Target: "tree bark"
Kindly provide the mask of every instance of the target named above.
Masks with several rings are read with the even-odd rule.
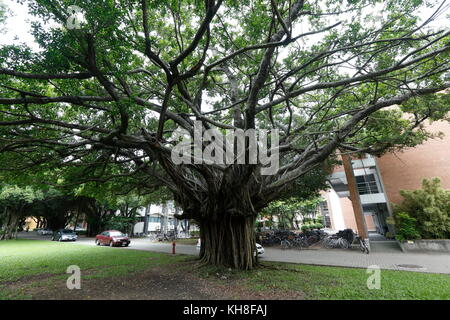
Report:
[[[202,262],[218,266],[222,266],[235,268],[243,270],[249,270],[253,268],[257,265],[257,256],[255,253],[256,248],[255,243],[255,236],[254,225],[256,218],[255,216],[247,216],[226,214],[222,215],[218,214],[216,220],[204,220],[200,221],[200,232],[201,242],[200,257]]]
[[[10,210],[9,215],[6,230],[2,236],[2,240],[6,240],[13,239],[14,235],[17,230],[19,220],[18,215],[11,211]]]
[[[77,224],[79,216],[80,210],[79,212],[79,208],[77,208],[77,211],[75,219],[74,227],[73,231],[76,232]]]
[[[5,207],[5,211],[6,217],[5,224],[4,222],[5,227],[1,236],[0,240],[6,240],[8,234],[11,221],[12,215],[10,211]]]

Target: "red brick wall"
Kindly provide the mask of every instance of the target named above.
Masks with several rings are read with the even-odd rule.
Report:
[[[344,198],[340,198],[340,205],[341,203],[342,213],[343,217],[346,228],[350,228],[356,231],[357,229],[356,219],[355,218],[352,204],[349,198],[345,197]]]
[[[365,215],[365,219],[368,231],[374,231],[376,230],[375,223],[373,217],[374,216],[369,215]]]
[[[420,188],[422,179],[426,178],[439,177],[444,188],[450,189],[450,125],[448,122],[440,121],[434,123],[428,127],[428,131],[436,133],[440,131],[445,135],[443,139],[432,139],[428,140],[423,144],[416,147],[407,149],[401,152],[387,154],[377,159],[379,167],[387,195],[390,202],[398,203],[402,201],[399,191],[403,189],[412,190]]]
[[[428,178],[439,177],[444,188],[450,189],[450,124],[447,122],[440,121],[434,123],[428,127],[429,131],[435,133],[440,132],[444,133],[443,139],[431,139],[416,147],[403,150],[402,152],[389,153],[377,159],[378,166],[381,174],[387,196],[390,202],[399,203],[403,199],[398,192],[401,190],[413,190],[421,187],[421,183],[424,178]],[[345,226],[356,230],[356,223],[351,203],[348,198],[341,198],[340,200]],[[366,222],[369,230],[375,227],[372,217],[366,217]],[[343,171],[343,166],[334,168],[334,172]]]

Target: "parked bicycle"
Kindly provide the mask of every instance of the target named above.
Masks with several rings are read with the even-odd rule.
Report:
[[[315,230],[298,233],[293,232],[286,230],[274,230],[268,232],[260,233],[258,237],[261,243],[265,246],[275,246],[279,245],[283,249],[288,249],[292,248],[297,249],[302,249],[307,248],[321,241],[325,238],[326,234],[323,230]]]
[[[177,235],[172,231],[171,231],[164,233],[160,233],[156,235],[156,240],[160,242],[169,241],[173,241],[177,239]]]
[[[339,248],[343,248],[345,249],[350,248],[350,243],[345,239],[341,237],[339,237],[335,235],[331,235],[331,236],[326,237],[323,242],[323,247],[328,248],[326,249]]]
[[[360,250],[364,253],[369,254],[370,252],[370,250],[368,245],[365,240],[358,235],[356,235],[355,240],[359,245]]]
[[[353,244],[357,244],[360,250],[364,253],[369,254],[370,250],[365,240],[355,233],[354,233],[352,229],[346,229],[342,230],[335,234],[327,237],[323,240],[323,246],[329,249],[334,248],[338,248],[351,249]]]
[[[293,247],[297,249],[302,249],[310,247],[311,245],[315,243],[316,242],[311,243],[307,237],[303,238],[304,237],[297,237],[292,240]]]
[[[281,240],[280,245],[281,249],[288,249],[292,248],[292,244],[289,240],[285,239],[283,240]]]

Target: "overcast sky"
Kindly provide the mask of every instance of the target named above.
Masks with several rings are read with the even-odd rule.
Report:
[[[8,16],[6,23],[6,28],[5,33],[2,34],[0,38],[0,44],[13,44],[15,41],[24,42],[36,49],[38,48],[37,45],[33,45],[34,39],[30,34],[30,25],[28,20],[29,18],[27,6],[18,4],[17,2],[10,0],[0,0],[0,2],[3,2],[11,12]],[[14,40],[17,36],[18,40]]]

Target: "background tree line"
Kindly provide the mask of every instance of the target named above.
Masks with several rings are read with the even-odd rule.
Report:
[[[149,199],[135,194],[116,196],[110,194],[106,197],[102,197],[100,192],[85,195],[88,191],[82,189],[66,190],[58,190],[54,188],[40,189],[29,186],[22,187],[17,185],[2,184],[0,188],[0,225],[1,239],[10,239],[15,237],[18,230],[23,230],[25,219],[30,218],[35,220],[37,228],[46,228],[55,230],[67,227],[69,224],[75,228],[83,222],[87,222],[87,236],[94,236],[106,229],[116,229],[132,235],[133,227],[139,217],[138,210],[144,207],[148,204]]]

